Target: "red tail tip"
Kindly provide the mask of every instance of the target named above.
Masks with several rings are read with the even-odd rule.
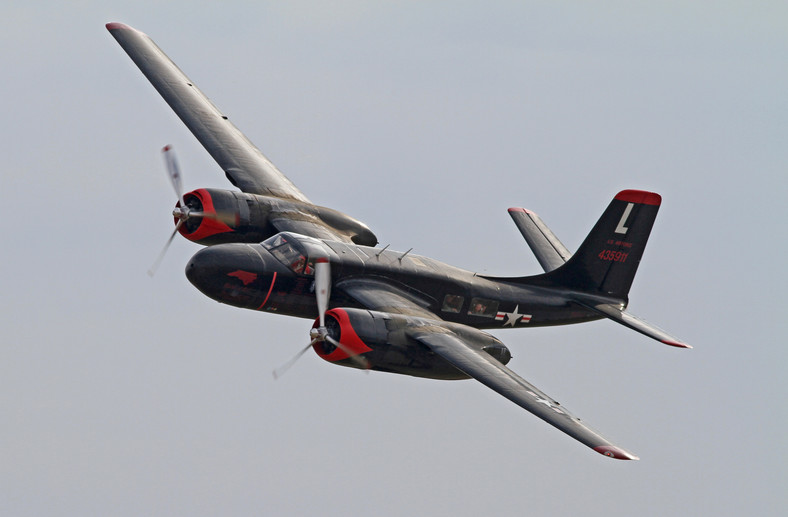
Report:
[[[661,196],[656,193],[638,190],[623,190],[616,195],[615,198],[617,200],[639,204],[644,204],[658,206],[661,204]]]

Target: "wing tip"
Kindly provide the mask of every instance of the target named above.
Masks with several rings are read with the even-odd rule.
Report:
[[[516,207],[512,207],[508,209],[509,214],[510,213],[514,213],[518,212],[528,214],[532,214],[534,213],[530,210],[524,208]]]
[[[116,30],[134,30],[133,28],[125,24],[118,22],[110,22],[105,25],[108,31]]]
[[[620,448],[610,445],[603,446],[594,447],[594,450],[602,455],[616,459],[625,460],[640,460],[640,458]]]
[[[682,342],[670,340],[661,340],[662,343],[671,346],[679,348],[691,349],[694,348],[690,345]]]

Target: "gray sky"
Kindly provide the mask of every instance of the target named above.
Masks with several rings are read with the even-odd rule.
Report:
[[[788,100],[788,9],[784,2],[599,2],[286,2],[245,2],[199,7],[192,2],[85,2],[5,6],[0,21],[2,88],[0,224],[4,238],[0,282],[0,512],[4,515],[492,515],[505,513],[543,515],[776,515],[786,512],[787,411],[785,290]],[[223,175],[105,30],[108,21],[121,21],[148,33],[310,199],[365,220],[384,243],[477,271],[505,275],[537,273],[540,269],[505,211],[518,205],[536,210],[570,249],[575,249],[614,194],[625,187],[661,192],[664,202],[631,295],[631,311],[693,344],[691,351],[668,348],[611,322],[497,333],[515,354],[509,366],[643,460],[620,463],[601,457],[477,383],[432,381],[335,367],[310,353],[279,382],[269,373],[305,344],[311,322],[224,307],[203,296],[187,282],[182,268],[199,246],[178,238],[153,281],[145,274],[172,229],[173,194],[164,174],[160,148],[175,145],[188,187],[229,187]]]

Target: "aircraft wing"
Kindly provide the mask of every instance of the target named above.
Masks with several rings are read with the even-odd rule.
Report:
[[[600,453],[617,459],[638,460],[638,457],[614,445],[569,412],[561,405],[481,349],[473,346],[452,332],[437,332],[427,327],[415,327],[410,333],[411,337],[424,345],[462,371],[558,429]]]
[[[460,324],[446,322],[427,309],[424,301],[381,281],[366,279],[351,279],[334,285],[336,289],[340,290],[371,310],[411,316],[410,323],[405,331],[407,336],[424,346],[470,377],[475,379],[538,417],[600,453],[613,458],[634,460],[638,457],[614,445],[573,415],[558,403],[484,351],[483,347],[489,343],[480,343],[473,337],[482,332]]]
[[[413,316],[430,320],[444,321],[428,309],[429,302],[395,287],[389,283],[371,278],[351,278],[335,284],[335,288],[346,293],[367,309],[389,313]]]
[[[194,84],[165,54],[146,34],[121,23],[110,23],[106,25],[108,30],[179,117],[221,167],[230,181],[243,192],[264,195],[310,203],[304,194],[265,157],[241,132]]]

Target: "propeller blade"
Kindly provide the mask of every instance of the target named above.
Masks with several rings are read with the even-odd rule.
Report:
[[[330,284],[331,280],[330,269],[330,265],[327,258],[320,257],[316,260],[315,267],[315,291],[317,304],[319,315],[319,327],[325,328],[325,314],[330,296]]]
[[[313,339],[306,347],[301,350],[292,358],[290,360],[279,367],[273,370],[272,374],[275,380],[277,380],[293,366],[297,361],[301,357],[317,342],[317,339]]]
[[[237,226],[239,223],[239,217],[236,212],[222,211],[218,211],[214,213],[204,212],[190,212],[189,215],[192,216],[202,217],[220,222],[228,226],[233,227]]]
[[[180,202],[180,206],[185,210],[186,206],[183,195],[182,178],[176,157],[171,145],[166,145],[162,150],[168,175],[176,194],[179,198]]]
[[[371,366],[368,360],[364,357],[358,354],[343,344],[326,334],[325,339],[348,355],[351,360],[359,366],[360,366],[364,369],[369,370]]]
[[[184,221],[186,219],[179,219],[172,234],[171,235],[165,245],[154,263],[148,271],[148,275],[152,278],[155,274],[174,238]]]

